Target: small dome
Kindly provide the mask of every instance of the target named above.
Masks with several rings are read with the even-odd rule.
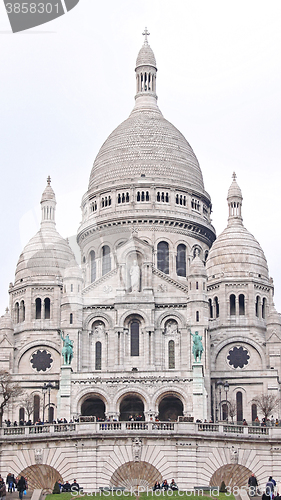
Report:
[[[144,43],[138,54],[136,62],[136,68],[140,66],[146,65],[150,65],[156,68],[156,60],[153,52],[149,44],[148,43]]]
[[[33,237],[25,247],[19,258],[16,269],[15,278],[16,283],[28,277],[51,276],[63,276],[64,270],[74,258],[74,255],[67,241],[61,237],[54,227],[44,227]]]
[[[14,328],[10,313],[8,308],[6,308],[6,310],[5,315],[1,316],[0,319],[0,330],[12,330],[12,332]]]
[[[199,258],[199,254],[196,254],[190,265],[190,271],[189,275],[192,276],[206,276],[206,270],[204,265],[200,257]]]
[[[64,279],[71,278],[76,279],[82,279],[82,272],[80,268],[75,259],[72,259],[68,266],[65,268],[64,275]]]
[[[251,233],[241,224],[232,224],[227,227],[216,240],[211,248],[206,264],[206,270],[209,278],[215,275],[221,275],[222,273],[226,276],[235,277],[249,276],[251,272],[256,276],[268,278],[268,268],[266,259],[263,251],[260,245]]]

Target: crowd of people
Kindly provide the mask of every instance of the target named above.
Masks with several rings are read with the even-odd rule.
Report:
[[[62,483],[59,481],[58,483],[60,491],[61,492],[71,492],[75,491],[79,492],[82,489],[77,482],[75,478],[72,484],[70,484],[69,481],[64,482],[66,483]]]
[[[17,490],[19,492],[19,496],[20,500],[22,500],[23,497],[26,493],[27,488],[28,490],[28,479],[23,476],[19,477],[19,476],[15,478],[14,474],[10,473],[7,476],[6,481],[6,483],[0,475],[0,499],[5,500],[6,494],[6,484],[7,486],[8,492],[12,493],[13,492]]]
[[[163,490],[166,491],[170,489],[170,490],[177,491],[178,489],[178,487],[173,478],[170,484],[169,484],[165,478],[161,485],[159,481],[156,481],[153,488],[153,491],[159,490]]]
[[[66,418],[63,419],[63,418],[55,420],[51,422],[47,421],[42,421],[39,417],[36,422],[33,422],[29,419],[28,421],[24,420],[20,420],[19,423],[16,420],[12,423],[9,419],[5,421],[6,427],[28,426],[39,425],[56,424],[60,424],[75,423],[72,419],[68,422]],[[76,419],[75,422],[78,422],[78,419]]]

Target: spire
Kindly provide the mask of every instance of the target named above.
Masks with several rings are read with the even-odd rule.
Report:
[[[155,107],[157,98],[156,93],[156,71],[157,73],[156,60],[154,54],[148,42],[148,37],[150,34],[146,27],[143,33],[144,38],[145,36],[143,45],[139,52],[136,63],[136,94],[135,99],[138,101],[140,97],[142,102],[136,102],[137,106],[143,107],[144,103],[149,106]]]
[[[42,195],[41,202],[41,212],[42,214],[41,225],[55,226],[55,213],[56,201],[55,194],[51,186],[51,178],[49,175],[47,178],[47,185]]]
[[[237,177],[235,172],[234,171],[232,176],[233,180],[231,185],[228,191],[227,202],[228,200],[229,213],[228,224],[232,224],[234,222],[238,223],[237,222],[242,224],[242,209],[241,211],[243,196],[242,198],[242,193],[240,188],[238,184],[237,185],[236,177]]]

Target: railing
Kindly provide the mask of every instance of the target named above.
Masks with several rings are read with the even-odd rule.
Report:
[[[216,423],[184,422],[129,421],[97,421],[79,421],[81,422],[56,424],[46,424],[27,426],[13,426],[0,428],[0,437],[7,437],[11,438],[13,436],[25,439],[29,436],[43,435],[50,436],[50,434],[57,434],[75,433],[84,434],[90,433],[91,435],[115,432],[132,433],[155,433],[171,434],[176,433],[183,436],[185,435],[208,434],[229,434],[254,435],[275,437],[281,440],[281,427],[245,426],[246,425],[228,424],[221,422]]]

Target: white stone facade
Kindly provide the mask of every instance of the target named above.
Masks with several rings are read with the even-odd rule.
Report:
[[[148,422],[156,420],[174,422],[181,417],[216,421],[227,417],[225,399],[237,404],[236,420],[252,421],[256,414],[251,400],[262,393],[279,394],[281,330],[281,320],[273,305],[273,281],[269,277],[265,256],[259,244],[242,224],[242,194],[234,176],[228,195],[229,215],[227,228],[217,239],[211,221],[211,198],[205,190],[200,166],[192,149],[180,132],[164,118],[157,105],[156,86],[156,61],[146,39],[138,56],[136,68],[136,104],[130,116],[109,137],[100,149],[92,168],[88,189],[82,200],[82,222],[77,234],[82,261],[77,264],[70,246],[55,230],[55,196],[49,179],[41,200],[42,212],[41,228],[24,249],[19,259],[14,283],[10,285],[10,308],[0,320],[1,369],[9,371],[15,381],[21,384],[25,394],[35,398],[32,419],[76,419],[82,415],[123,422],[133,417]],[[184,486],[191,486],[191,481],[181,475],[181,446],[175,443],[168,467]],[[57,330],[61,330],[75,342],[71,367],[63,366],[61,337]],[[28,419],[20,398],[8,404],[4,418],[12,420]],[[203,349],[201,361],[195,361],[192,351],[195,331],[201,336]],[[156,451],[144,452],[149,464],[153,454],[159,454],[159,440],[165,442],[149,434],[147,438]],[[87,487],[99,486],[97,465],[92,465],[94,480],[89,479]],[[109,444],[111,450],[127,444],[129,438],[123,437]],[[49,382],[54,386],[43,402],[42,385]],[[110,480],[118,461],[112,460],[106,481]],[[230,384],[227,394],[218,385],[218,380]],[[198,483],[211,478],[199,469]],[[28,461],[38,463],[38,459],[30,452]],[[141,452],[137,441],[134,454]],[[197,452],[193,442],[190,454]],[[279,410],[274,410],[274,418],[279,417]],[[171,466],[173,455],[177,461]]]

